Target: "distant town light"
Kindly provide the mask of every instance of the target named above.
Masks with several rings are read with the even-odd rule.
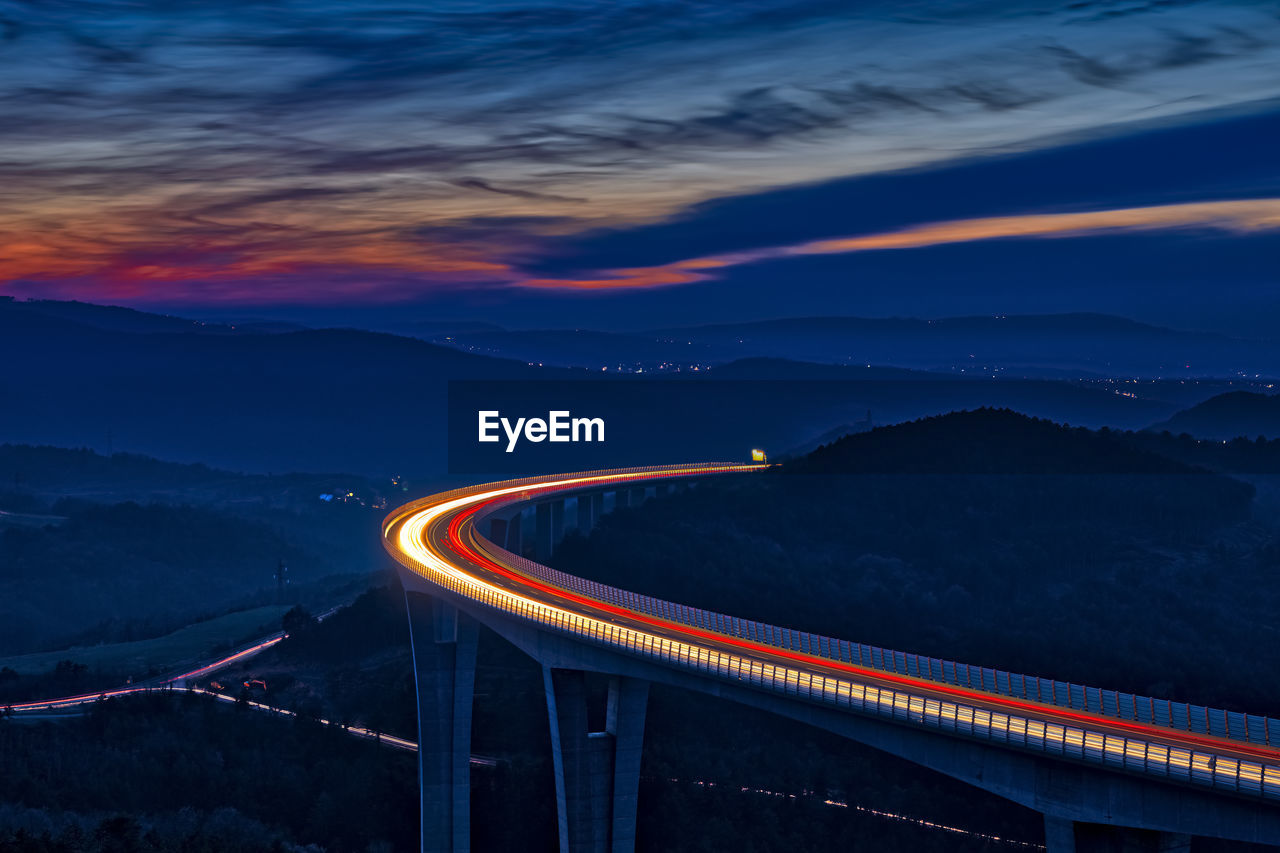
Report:
[[[752,449],[751,454],[751,458],[753,462],[762,463],[767,461],[767,455],[763,449]]]

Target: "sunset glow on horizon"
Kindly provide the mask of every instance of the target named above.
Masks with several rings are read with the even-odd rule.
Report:
[[[763,239],[725,251],[716,241],[732,229],[698,223],[723,202],[839,181],[1004,157],[1127,132],[1131,127],[1189,122],[1209,110],[1248,112],[1279,96],[1280,21],[1249,4],[1198,3],[1122,16],[1095,15],[1066,6],[1014,4],[946,9],[869,4],[844,14],[769,0],[653,15],[642,4],[592,8],[547,0],[524,9],[524,27],[494,27],[503,9],[448,2],[418,12],[375,4],[356,13],[330,4],[285,3],[278,7],[135,4],[106,15],[93,3],[16,10],[3,81],[8,121],[0,136],[0,294],[151,305],[395,304],[478,289],[563,290],[668,288],[707,280],[761,260],[922,247],[1003,237],[1066,236],[1108,229],[1237,228],[1245,221],[1219,205],[1267,205],[1220,193],[1211,201],[1171,204],[1149,195],[1083,214],[1055,202],[976,216],[942,215],[921,203],[912,223],[885,222],[830,240],[821,210],[778,212],[789,221],[811,221],[809,238]],[[625,235],[688,221],[687,260],[647,257],[640,263],[578,255],[598,235]]]

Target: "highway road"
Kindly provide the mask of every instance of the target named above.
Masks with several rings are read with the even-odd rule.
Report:
[[[1280,751],[1273,746],[1051,704],[865,666],[746,639],[604,601],[545,579],[547,573],[531,573],[529,563],[492,543],[477,530],[477,522],[498,509],[579,492],[643,486],[646,482],[759,471],[764,465],[685,465],[625,472],[592,472],[513,481],[459,490],[407,505],[389,515],[384,525],[384,543],[395,558],[442,589],[552,629],[572,633],[625,654],[637,654],[677,667],[794,695],[799,699],[847,705],[851,711],[893,716],[904,722],[1002,742],[1013,747],[1054,753],[1130,771],[1135,769],[1176,779],[1280,799]]]
[[[392,513],[384,524],[385,544],[395,558],[440,588],[558,631],[676,668],[786,694],[800,701],[816,701],[968,736],[1001,741],[1010,746],[1093,761],[1119,769],[1152,771],[1179,781],[1206,784],[1280,800],[1280,750],[1272,746],[1010,696],[811,654],[709,629],[597,598],[546,579],[554,575],[488,541],[477,529],[477,522],[495,510],[581,492],[640,487],[647,482],[758,472],[760,465],[693,465],[620,472],[592,472],[469,487],[415,502]],[[183,672],[115,689],[14,704],[15,714],[50,714],[86,706],[105,698],[169,689],[206,676],[271,648],[285,637],[277,633]],[[417,744],[351,728],[350,733],[409,750]],[[253,706],[281,714],[292,713],[256,702]],[[209,692],[225,702],[235,698]]]
[[[81,716],[88,712],[92,705],[107,698],[125,695],[138,695],[149,693],[167,695],[183,694],[196,695],[233,705],[240,701],[237,696],[197,687],[184,687],[154,686],[135,687],[82,697],[71,697],[61,700],[14,706],[16,712],[35,721],[56,720]],[[361,739],[374,741],[386,746],[416,753],[419,745],[413,741],[354,725],[341,725],[319,716],[315,721],[326,726],[337,726],[350,735]],[[255,710],[277,716],[290,718],[298,716],[294,711],[254,700],[246,700],[245,705]],[[473,756],[470,763],[491,767],[497,763],[496,759],[478,756]]]
[[[151,691],[167,689],[172,685],[181,685],[211,675],[232,665],[252,658],[282,641],[287,635],[282,631],[262,637],[227,654],[208,660],[198,662],[194,668],[149,679],[112,689],[47,699],[10,704],[3,707],[18,713],[47,712],[92,704],[103,699]],[[323,621],[340,608],[334,607],[316,616],[317,621]]]
[[[203,662],[193,669],[110,690],[14,704],[3,706],[17,714],[47,720],[83,715],[95,703],[110,698],[148,693],[185,693],[207,697],[222,702],[234,704],[239,700],[237,696],[193,686],[189,683],[251,658],[281,642],[288,635],[277,632],[211,661]],[[417,742],[357,726],[345,725],[340,727],[346,733],[358,738],[375,741],[389,747],[413,752],[417,751]],[[250,708],[277,716],[295,717],[295,711],[248,699],[245,704]],[[472,763],[491,767],[497,760],[481,756],[472,756]],[[316,618],[322,620],[337,611],[336,606]],[[325,718],[317,718],[317,722],[326,725],[339,725]]]
[[[215,673],[233,664],[246,660],[279,643],[286,635],[282,632],[278,632],[213,661],[203,662],[196,668],[189,671],[108,690],[13,704],[5,706],[17,713],[46,712],[88,705],[109,698],[167,689],[172,684],[180,684]]]

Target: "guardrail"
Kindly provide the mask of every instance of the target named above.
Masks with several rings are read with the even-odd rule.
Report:
[[[439,572],[389,545],[394,557],[437,585],[489,607],[592,642],[717,677],[820,703],[918,724],[1035,751],[1280,801],[1280,767],[1218,754],[996,712],[957,702],[945,701],[767,663],[666,638],[582,616]],[[485,539],[484,550],[518,571],[586,597],[678,623],[779,648],[909,676],[1154,725],[1267,746],[1280,746],[1280,720],[1103,690],[889,650],[729,616],[627,591],[564,573],[511,553]],[[676,479],[680,469],[665,467],[594,472],[576,476],[608,475],[625,476],[658,473],[653,479]],[[473,486],[419,501],[397,510],[395,517],[480,490]],[[546,492],[512,493],[493,505],[486,515],[545,496]],[[530,478],[484,486],[489,489],[547,482],[545,478]],[[605,486],[582,487],[582,491],[610,490]]]

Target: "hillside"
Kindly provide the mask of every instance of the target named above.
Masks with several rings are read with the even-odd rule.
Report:
[[[955,412],[841,437],[784,466],[787,473],[826,474],[1021,474],[1025,475],[1132,474],[1182,475],[1205,472],[1180,462],[1137,447],[1109,430],[1096,432],[1080,427],[1072,428],[1005,409],[983,409]]]
[[[106,502],[127,500],[179,502],[224,507],[244,506],[258,512],[267,509],[296,509],[314,504],[319,493],[352,493],[352,497],[367,504],[379,503],[400,490],[387,479],[376,480],[345,473],[317,473],[243,474],[196,463],[175,463],[136,453],[119,452],[109,455],[87,448],[69,448],[0,443],[0,495],[30,494],[47,502],[66,497]]]
[[[0,295],[0,312],[11,318],[24,319],[27,323],[58,322],[69,323],[96,329],[128,333],[165,333],[230,334],[243,333],[246,331],[223,323],[208,323],[169,315],[152,313],[129,308],[73,301],[29,299],[21,301]]]
[[[1099,686],[1271,713],[1280,708],[1277,664],[1260,679],[1255,656],[1226,667],[1235,650],[1270,643],[1272,614],[1280,605],[1280,519],[1254,514],[1253,486],[1130,445],[1123,435],[1069,428],[1007,412],[977,410],[847,436],[764,476],[704,484],[696,490],[608,516],[588,537],[570,536],[552,561],[557,568],[697,606],[878,645]]]
[[[1239,437],[1254,438],[1261,436],[1274,439],[1280,437],[1280,394],[1267,394],[1244,391],[1233,391],[1218,395],[1180,412],[1165,421],[1152,425],[1149,430],[1155,432],[1169,431],[1175,435],[1187,433],[1199,438],[1227,440]]]
[[[467,354],[408,338],[350,330],[322,330],[269,334],[139,333],[89,326],[13,303],[0,303],[0,359],[15,367],[0,377],[0,395],[7,403],[0,415],[0,441],[121,449],[171,459],[248,471],[349,471],[386,474],[441,472],[444,468],[444,423],[441,414],[448,379],[525,378],[535,375],[526,365]]]
[[[112,323],[103,322],[93,306],[0,301],[0,357],[17,367],[0,376],[0,442],[48,444],[129,452],[237,471],[346,471],[378,476],[404,475],[418,482],[447,470],[447,386],[453,380],[513,380],[530,395],[533,411],[546,408],[546,393],[529,380],[645,381],[650,376],[532,366],[386,334],[336,329],[280,332],[122,331],[121,326],[159,324],[170,329],[177,319],[104,308]],[[1112,387],[1045,381],[977,380],[890,368],[818,364],[769,358],[740,360],[706,371],[679,374],[680,381],[731,380],[694,397],[686,409],[659,406],[655,411],[682,412],[679,431],[668,420],[649,431],[645,446],[601,462],[606,466],[632,464],[662,452],[662,458],[735,458],[754,445],[778,450],[796,446],[831,427],[873,411],[877,422],[890,423],[958,409],[999,405],[1074,423],[1135,428],[1171,414],[1176,406],[1162,396],[1119,395]],[[90,314],[98,325],[77,322]]]
[[[273,572],[279,559],[289,564],[291,577],[303,583],[344,569],[318,550],[293,540],[266,524],[207,509],[130,503],[75,505],[63,501],[50,510],[66,519],[57,526],[0,528],[0,564],[5,568],[0,583],[0,657],[89,635],[91,630],[134,623],[132,630],[145,632],[148,626],[166,629],[237,603],[259,603],[255,597],[274,593]]]
[[[292,593],[312,601],[329,595],[328,590],[363,581],[383,565],[376,527],[389,498],[400,500],[400,485],[347,475],[240,475],[199,465],[179,465],[123,452],[108,457],[83,449],[0,445],[0,610],[0,656],[56,648],[63,644],[146,639],[231,607],[274,603],[276,561],[286,561]]]
[[[446,328],[420,336],[464,350],[538,363],[587,367],[704,368],[749,358],[775,358],[824,364],[871,365],[946,372],[989,373],[1041,378],[1073,378],[1107,376],[1179,377],[1233,376],[1240,374],[1280,375],[1280,357],[1273,342],[1239,339],[1216,334],[1168,329],[1105,314],[1077,314],[939,318],[804,317],[730,324],[662,328],[640,332],[615,333],[576,329],[512,330],[489,328],[455,330]]]
[[[939,318],[931,320],[908,318],[812,317],[656,330],[649,336],[682,343],[688,351],[721,361],[750,356],[770,356],[829,363],[871,364],[946,371],[998,370],[1010,375],[1058,377],[1099,375],[1112,376],[1185,377],[1233,376],[1240,372],[1273,376],[1280,374],[1280,353],[1273,342],[1238,339],[1216,334],[1178,331],[1105,314],[1076,314]]]

